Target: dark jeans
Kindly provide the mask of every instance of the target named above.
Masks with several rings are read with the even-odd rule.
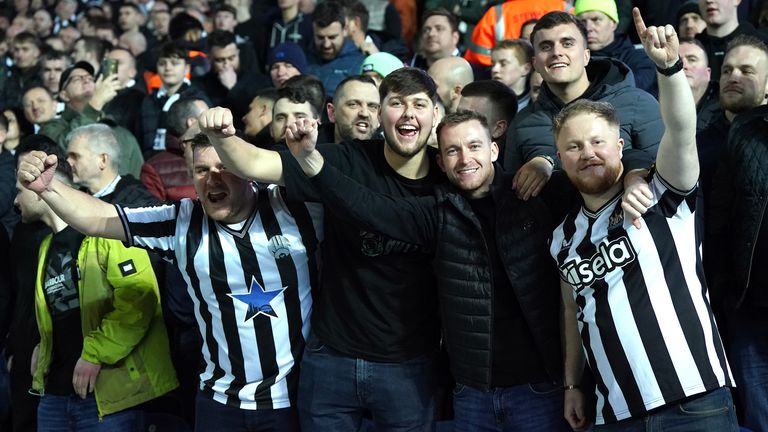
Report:
[[[373,417],[374,428],[377,432],[392,431],[434,431],[434,400],[435,382],[434,359],[429,355],[398,363],[374,362],[346,356],[326,346],[312,334],[307,343],[301,366],[301,373],[299,386],[298,405],[303,432],[352,431],[359,430],[364,416],[369,413]]]
[[[279,409],[251,410],[240,409],[220,403],[198,392],[196,400],[195,418],[195,430],[202,432],[285,432],[299,432],[299,427],[296,409],[292,407]]]
[[[82,400],[78,395],[62,396],[46,394],[41,397],[38,407],[38,416],[37,420],[38,432],[67,432],[71,431],[96,432],[111,432],[115,431],[134,432],[142,431],[143,423],[143,416],[140,411],[131,409],[122,411],[99,418],[96,401],[92,393]]]
[[[562,386],[546,383],[528,384],[482,391],[462,384],[457,384],[454,393],[454,423],[456,431],[513,431],[570,432],[570,428],[564,418],[563,395]]]
[[[739,396],[739,403],[744,415],[744,426],[755,431],[768,431],[768,308],[743,308],[731,314],[728,320],[730,345],[729,350],[729,359],[736,384],[736,390]]]
[[[643,417],[624,420],[612,424],[595,426],[594,432],[654,432],[658,431],[671,432],[714,431],[720,432],[739,431],[737,420],[731,394],[728,388],[724,387],[685,400],[662,407]]]

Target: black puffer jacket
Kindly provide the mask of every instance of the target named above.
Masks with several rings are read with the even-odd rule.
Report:
[[[437,279],[444,338],[450,359],[452,371],[456,382],[480,389],[488,389],[491,384],[493,356],[492,349],[493,332],[506,330],[493,328],[493,278],[488,247],[480,222],[468,202],[457,189],[449,185],[439,186],[434,196],[399,199],[373,192],[349,179],[327,163],[321,172],[311,181],[322,190],[326,208],[342,217],[390,237],[426,246],[435,251],[433,266]],[[528,201],[519,200],[511,188],[512,177],[503,175],[498,166],[491,190],[496,204],[496,242],[499,255],[545,368],[553,383],[562,380],[562,360],[559,327],[559,284],[555,267],[548,253],[547,240],[559,218],[577,195],[562,176],[555,176],[543,193],[549,199],[533,198]],[[552,213],[552,206],[561,209]]]
[[[634,79],[630,70],[623,62],[611,59],[594,59],[585,67],[591,85],[579,99],[584,99],[611,103],[617,111],[620,124],[620,137],[624,139],[624,155],[623,159],[626,169],[645,168],[654,160],[664,129],[660,114],[658,102],[648,93],[635,87]],[[526,162],[539,155],[547,155],[556,159],[556,150],[552,125],[553,117],[566,105],[543,84],[538,100],[518,113],[508,130],[507,143],[504,161],[504,169],[513,173]]]
[[[492,333],[505,330],[493,327],[493,278],[487,242],[483,235],[481,226],[468,201],[453,188],[447,186],[436,191],[439,205],[435,259],[433,265],[437,279],[444,338],[451,362],[452,371],[457,382],[479,389],[489,389],[492,375]],[[498,252],[540,356],[545,362],[544,366],[553,382],[562,380],[562,361],[559,328],[559,286],[554,265],[545,245],[557,221],[543,200],[520,201],[511,190],[511,177],[496,176],[492,191],[496,205],[496,239]]]
[[[712,193],[704,253],[705,262],[707,266],[713,305],[724,300],[729,307],[740,307],[744,302],[753,266],[762,266],[766,264],[753,262],[755,247],[768,204],[768,106],[763,105],[736,117],[731,125],[729,137],[721,155]]]

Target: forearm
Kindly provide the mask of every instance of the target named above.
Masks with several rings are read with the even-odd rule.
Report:
[[[580,384],[584,366],[584,360],[581,337],[579,333],[577,318],[577,307],[572,295],[572,288],[567,284],[561,281],[561,291],[562,295],[561,300],[561,323],[564,369],[564,385],[578,385]]]
[[[690,88],[683,72],[680,71],[669,77],[659,74],[658,79],[660,94],[660,108],[665,127],[665,132],[659,147],[656,164],[657,169],[661,176],[675,187],[682,190],[688,190],[696,184],[699,176],[699,167],[695,136],[696,132],[696,115],[695,104]]]
[[[77,230],[89,236],[110,238],[125,241],[125,234],[116,210],[114,206],[75,189],[54,179],[49,188],[39,195],[62,220]]]
[[[263,149],[255,146],[234,135],[229,137],[218,137],[209,135],[210,140],[216,150],[224,165],[229,170],[241,177],[264,183],[284,185],[282,163],[277,152]]]

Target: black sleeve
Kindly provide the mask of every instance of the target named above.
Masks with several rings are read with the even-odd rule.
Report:
[[[311,183],[321,192],[326,209],[341,219],[381,233],[394,239],[427,247],[432,248],[435,240],[437,221],[437,202],[434,196],[398,198],[372,191],[346,176],[330,164],[325,164],[320,173],[311,179]]]
[[[285,185],[286,198],[295,202],[323,202],[322,194],[309,182],[301,167],[291,153],[287,150],[282,150],[278,152],[281,158],[283,169],[283,177]],[[318,144],[317,149],[323,156],[326,163],[334,166],[343,173],[348,173],[354,165],[359,164],[359,161],[354,154],[354,150],[343,144],[329,143],[331,144]]]

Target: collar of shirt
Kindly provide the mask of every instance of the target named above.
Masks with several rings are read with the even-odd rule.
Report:
[[[103,188],[97,192],[93,194],[94,197],[99,198],[113,193],[116,187],[117,183],[121,180],[121,176],[118,174],[112,181]]]

